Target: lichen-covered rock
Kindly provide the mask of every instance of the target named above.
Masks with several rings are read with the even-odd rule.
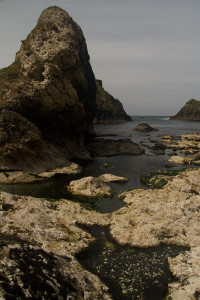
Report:
[[[99,179],[91,176],[87,177],[85,177],[78,180],[71,181],[69,186],[68,188],[70,192],[76,195],[81,195],[90,197],[101,196],[112,196],[112,193],[111,188]]]
[[[129,121],[132,121],[131,117],[127,115],[121,103],[118,99],[116,99],[107,92],[106,92],[102,86],[102,81],[98,80],[96,80],[97,91],[96,100],[97,108],[96,115],[94,121],[94,123],[117,123]]]
[[[19,51],[16,56],[15,63],[8,67],[0,70],[0,135],[1,139],[0,148],[0,165],[19,167],[23,169],[43,169],[52,168],[61,164],[71,157],[89,158],[89,154],[83,146],[84,137],[91,128],[96,111],[96,85],[94,75],[90,63],[85,39],[80,28],[64,10],[58,7],[50,7],[43,11],[36,26],[23,42]]]
[[[73,255],[86,248],[93,239],[90,234],[78,227],[85,224],[89,226],[96,225],[105,226],[109,224],[109,219],[106,213],[103,217],[100,213],[83,209],[79,204],[64,200],[51,202],[44,199],[22,196],[11,195],[11,194],[0,192],[0,228],[1,232],[0,241],[0,299],[7,299],[9,295],[13,299],[31,299],[36,297],[40,298],[69,299],[110,299],[107,287],[94,275],[84,270]]]
[[[123,183],[128,181],[128,179],[124,177],[118,176],[111,174],[105,173],[107,174],[103,174],[98,177],[101,181],[108,182],[114,182]]]

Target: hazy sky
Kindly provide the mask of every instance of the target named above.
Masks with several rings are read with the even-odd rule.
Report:
[[[104,88],[115,97],[121,100],[127,113],[134,115],[174,115],[191,97],[200,100],[200,0],[100,0],[0,0],[0,68],[6,67],[14,61],[15,53],[19,50],[21,42],[35,26],[38,18],[43,9],[56,4],[66,10],[81,27],[86,39],[91,60],[92,67],[96,77],[103,80]]]

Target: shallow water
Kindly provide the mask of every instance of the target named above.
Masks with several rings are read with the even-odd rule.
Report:
[[[99,278],[109,286],[109,290],[114,300],[128,300],[132,299],[149,300],[162,300],[166,296],[168,283],[173,280],[169,270],[167,257],[174,257],[186,250],[186,248],[175,246],[168,246],[164,245],[157,247],[143,249],[126,246],[121,246],[110,237],[108,228],[93,227],[90,232],[93,236],[97,237],[96,241],[85,251],[78,256],[80,263],[87,269],[98,276]]]

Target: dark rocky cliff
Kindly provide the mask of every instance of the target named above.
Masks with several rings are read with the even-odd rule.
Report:
[[[96,111],[96,85],[94,75],[90,63],[85,39],[80,28],[66,12],[58,7],[51,7],[43,11],[36,26],[23,42],[20,49],[16,56],[16,60],[11,66],[0,70],[0,166],[19,167],[23,169],[43,169],[53,167],[73,157],[82,158],[90,157],[83,145],[84,138],[88,131],[91,131],[93,121]]]
[[[200,101],[194,100],[196,99],[192,99],[188,101],[184,106],[176,115],[171,117],[170,119],[173,120],[200,120]]]
[[[96,80],[97,90],[96,100],[97,108],[96,116],[94,122],[97,123],[117,123],[121,122],[132,121],[131,117],[127,115],[121,103],[118,99],[116,99],[103,89],[101,80]]]

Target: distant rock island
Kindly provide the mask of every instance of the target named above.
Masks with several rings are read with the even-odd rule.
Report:
[[[200,101],[193,99],[192,99],[187,102],[186,103],[182,109],[174,116],[173,116],[169,119],[174,120],[200,120]]]
[[[0,167],[18,168],[25,170],[41,171],[53,168],[64,163],[69,159],[75,158],[87,160],[90,156],[84,145],[86,137],[94,135],[93,124],[94,117],[97,122],[119,122],[131,119],[124,111],[121,103],[103,90],[100,82],[96,82],[92,69],[85,39],[81,29],[64,10],[55,5],[43,11],[36,26],[22,43],[20,50],[17,52],[15,62],[8,67],[0,70]]]
[[[101,80],[96,80],[97,91],[96,100],[97,109],[95,119],[94,118],[94,123],[117,123],[129,121],[132,121],[131,117],[127,115],[123,107],[123,106],[119,100],[114,98],[114,97],[104,90]]]

